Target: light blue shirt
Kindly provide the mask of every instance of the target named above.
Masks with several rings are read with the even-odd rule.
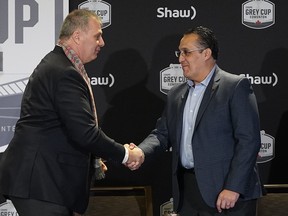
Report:
[[[208,75],[202,82],[195,85],[193,81],[189,80],[188,79],[187,83],[189,86],[189,92],[185,105],[183,114],[182,131],[180,147],[180,155],[182,166],[186,168],[186,169],[190,169],[194,167],[193,151],[192,146],[192,138],[194,130],[196,118],[204,93],[215,70],[216,66],[216,64],[212,69]]]

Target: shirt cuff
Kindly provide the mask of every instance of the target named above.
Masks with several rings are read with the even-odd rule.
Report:
[[[127,148],[125,147],[124,146],[125,151],[125,155],[123,160],[122,163],[123,164],[125,164],[128,160],[129,156],[129,152]]]

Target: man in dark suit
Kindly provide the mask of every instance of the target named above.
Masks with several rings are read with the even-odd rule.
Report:
[[[262,194],[262,189],[257,170],[256,161],[261,144],[260,135],[260,126],[256,99],[251,85],[248,79],[244,77],[225,72],[218,67],[216,63],[218,55],[218,42],[212,30],[201,26],[189,30],[184,34],[180,42],[179,49],[176,53],[183,70],[184,75],[187,79],[187,82],[174,87],[168,92],[166,107],[161,117],[157,122],[156,127],[151,133],[138,147],[142,149],[145,155],[145,162],[149,162],[156,157],[157,153],[167,150],[172,146],[172,179],[174,210],[182,216],[214,216],[218,215],[235,216],[256,216],[256,201]],[[129,168],[133,170],[140,166],[130,163]]]
[[[101,20],[95,13],[87,10],[75,10],[66,17],[62,26],[57,46],[43,58],[30,77],[23,96],[20,117],[17,123],[14,136],[4,153],[0,162],[0,194],[11,200],[20,216],[71,216],[76,212],[81,214],[85,212],[88,204],[90,183],[93,167],[91,154],[109,160],[113,160],[120,163],[135,161],[136,163],[141,162],[142,150],[132,151],[127,147],[106,136],[102,130],[98,127],[96,109],[89,79],[83,65],[95,59],[105,42],[102,37]],[[98,165],[102,166],[100,161]]]

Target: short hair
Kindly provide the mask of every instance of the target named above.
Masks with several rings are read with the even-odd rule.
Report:
[[[216,61],[218,57],[218,51],[219,51],[217,38],[216,37],[212,30],[206,27],[202,26],[198,26],[198,27],[188,29],[184,34],[185,35],[194,34],[198,35],[199,39],[198,40],[199,48],[210,48],[212,52],[212,56]]]
[[[95,12],[85,9],[77,9],[68,14],[63,23],[60,32],[59,39],[65,39],[70,38],[73,33],[74,33],[76,29],[80,29],[84,31],[86,31],[89,23],[90,18],[93,17],[102,25],[102,21],[101,18],[96,15]]]

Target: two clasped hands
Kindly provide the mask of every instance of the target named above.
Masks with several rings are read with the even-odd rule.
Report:
[[[142,164],[144,161],[145,157],[144,152],[133,143],[129,143],[131,144],[124,144],[124,148],[128,151],[128,159],[125,164],[124,162],[123,164],[131,170],[135,170],[139,168]],[[104,161],[102,159],[98,162],[100,162],[100,165],[103,172],[106,172],[108,169]]]
[[[124,147],[128,150],[129,154],[129,156],[127,162],[126,161],[125,166],[129,168],[131,170],[135,170],[139,168],[142,164],[144,162],[145,158],[144,152],[133,143],[129,143],[131,144],[125,144]]]

